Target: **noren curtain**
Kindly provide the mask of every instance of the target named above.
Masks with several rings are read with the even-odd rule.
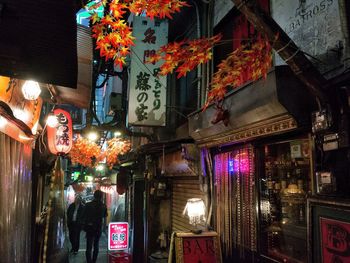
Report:
[[[223,248],[224,255],[227,257],[232,257],[233,248],[238,248],[244,257],[245,250],[256,251],[256,221],[255,198],[254,156],[252,147],[244,147],[230,152],[222,153],[215,155],[214,160],[214,183],[216,206],[215,222],[216,230],[220,237]]]
[[[0,132],[0,262],[18,262],[23,263],[30,262],[31,240],[31,219],[32,183],[32,150],[30,145],[25,145],[15,140]]]

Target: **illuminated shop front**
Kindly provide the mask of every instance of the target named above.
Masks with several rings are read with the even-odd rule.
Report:
[[[312,194],[313,189],[312,174],[312,139],[306,125],[308,113],[313,106],[307,102],[307,96],[302,97],[302,92],[298,83],[284,67],[277,67],[268,74],[266,80],[247,85],[229,94],[225,99],[223,107],[228,110],[228,119],[227,126],[222,122],[213,125],[212,119],[217,109],[211,105],[205,112],[194,113],[190,118],[189,124],[192,137],[196,140],[204,155],[205,164],[201,168],[206,170],[212,184],[211,191],[213,227],[220,237],[224,262],[231,262],[235,260],[245,260],[250,263],[258,259],[263,262],[305,262],[307,258],[307,237],[306,212],[307,196]],[[291,105],[294,100],[298,107]],[[288,82],[289,88],[284,84]]]

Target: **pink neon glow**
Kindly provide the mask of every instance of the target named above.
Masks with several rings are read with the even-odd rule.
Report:
[[[238,171],[241,173],[249,173],[250,169],[250,162],[248,154],[248,152],[244,151],[245,152],[238,153],[234,158],[234,171]]]

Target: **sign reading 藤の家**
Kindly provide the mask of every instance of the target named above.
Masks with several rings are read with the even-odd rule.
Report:
[[[133,35],[135,38],[135,45],[132,49],[131,58],[131,66],[130,81],[128,121],[130,125],[141,126],[165,126],[166,122],[166,76],[158,76],[159,68],[162,62],[161,61],[154,64],[150,63],[145,63],[149,56],[156,53],[160,47],[167,44],[168,38],[168,24],[167,20],[150,19],[145,17],[135,16],[133,22]]]

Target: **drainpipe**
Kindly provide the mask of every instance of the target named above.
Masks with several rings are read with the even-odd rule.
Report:
[[[207,87],[208,89],[211,74],[213,71],[213,62],[211,59],[209,62],[204,65],[201,65],[202,69],[201,84],[201,91],[200,102],[201,104],[199,108],[200,108],[205,104],[207,97]],[[205,9],[206,16],[203,22],[203,27],[205,31],[205,32],[202,33],[207,37],[212,37],[213,35],[213,17],[214,3],[215,1],[203,1],[206,5],[206,11]]]
[[[202,96],[201,83],[201,73],[202,71],[201,66],[198,66],[197,69],[197,76],[196,80],[197,84],[197,108],[201,108],[202,104],[202,99],[201,101]],[[197,1],[192,0],[193,5],[195,6],[196,14],[196,20],[197,36],[198,40],[201,36],[200,23],[199,8],[197,3],[195,2]]]

